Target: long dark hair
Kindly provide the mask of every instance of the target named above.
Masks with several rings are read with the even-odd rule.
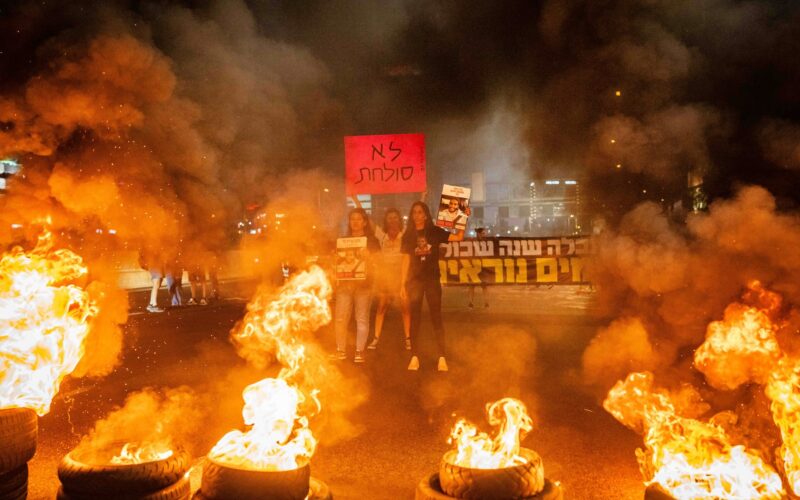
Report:
[[[393,213],[397,215],[400,221],[400,229],[402,233],[403,227],[403,221],[402,216],[399,210],[395,208],[390,208],[385,211],[383,222],[383,231],[388,234],[388,219],[389,215]]]
[[[407,226],[408,229],[405,232],[403,236],[404,245],[412,244],[411,245],[416,247],[416,242],[417,232],[413,220],[413,212],[415,207],[420,206],[426,216],[426,219],[424,227],[422,231],[426,234],[430,228],[434,226],[433,221],[429,207],[423,201],[415,201],[412,205],[409,211]],[[407,239],[410,243],[406,243]]]

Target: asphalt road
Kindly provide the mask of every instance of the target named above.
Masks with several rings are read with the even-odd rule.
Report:
[[[573,286],[548,288],[518,287],[491,289],[488,308],[482,308],[479,291],[476,310],[467,309],[466,289],[445,289],[444,317],[448,338],[450,373],[437,373],[433,357],[423,357],[422,369],[416,373],[405,370],[408,355],[402,348],[399,316],[393,312],[388,315],[386,330],[378,351],[370,351],[366,365],[355,365],[350,360],[340,363],[344,374],[354,382],[344,400],[365,401],[348,414],[349,429],[339,425],[319,437],[321,443],[312,461],[312,475],[328,483],[337,499],[413,499],[416,483],[437,469],[440,458],[448,448],[447,437],[456,415],[464,415],[485,427],[484,404],[508,395],[521,398],[529,407],[535,427],[523,444],[542,455],[547,478],[561,483],[568,499],[640,499],[644,493],[633,453],[641,440],[607,415],[581,384],[578,370],[581,351],[602,321],[593,314],[591,293]],[[132,314],[125,328],[125,349],[122,363],[109,376],[99,379],[67,379],[54,402],[51,413],[40,419],[39,449],[30,464],[29,499],[53,499],[58,488],[57,463],[96,422],[125,400],[125,395],[140,388],[189,386],[200,394],[213,395],[206,402],[205,415],[190,449],[201,457],[223,432],[241,425],[241,388],[263,376],[246,367],[228,341],[228,332],[242,315],[252,286],[229,287],[223,290],[225,299],[209,306],[184,307],[161,314],[143,314],[145,294],[131,293]],[[327,326],[316,335],[323,345],[332,348],[334,332]]]

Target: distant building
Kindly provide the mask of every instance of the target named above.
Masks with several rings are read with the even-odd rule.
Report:
[[[581,186],[578,180],[572,179],[547,179],[529,182],[529,204],[530,208],[529,221],[529,234],[535,236],[564,235],[581,234],[583,231],[582,224],[586,222],[582,199]]]
[[[485,227],[491,235],[510,236],[557,236],[579,234],[590,230],[581,226],[587,222],[581,183],[575,179],[555,179],[527,180],[512,182],[500,182],[486,181],[482,172],[472,174],[469,182],[462,178],[461,183],[455,182],[451,183],[472,188],[472,197],[470,204],[472,211],[468,228],[470,233],[477,227]]]
[[[21,167],[19,163],[15,160],[11,159],[0,160],[0,195],[5,194],[7,187],[7,182],[8,178],[17,173],[18,173]]]

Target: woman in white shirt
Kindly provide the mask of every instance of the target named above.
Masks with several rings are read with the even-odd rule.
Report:
[[[376,349],[379,343],[386,312],[390,304],[394,302],[399,304],[403,321],[405,340],[405,349],[410,351],[410,314],[407,302],[400,298],[400,283],[402,260],[401,244],[403,233],[403,224],[401,214],[397,209],[391,208],[385,213],[382,231],[377,231],[377,236],[381,246],[376,275],[376,292],[378,296],[378,304],[375,321],[375,337],[367,349]]]

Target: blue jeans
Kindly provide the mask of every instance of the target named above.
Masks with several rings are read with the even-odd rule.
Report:
[[[182,282],[182,271],[166,272],[166,286],[168,290],[170,298],[170,304],[173,306],[182,306],[182,300],[181,292]]]
[[[369,333],[369,323],[372,294],[371,288],[366,286],[362,283],[357,284],[345,282],[340,282],[337,287],[336,294],[335,317],[335,331],[337,350],[342,352],[346,350],[348,327],[353,309],[355,309],[356,333],[356,351],[364,351]]]

